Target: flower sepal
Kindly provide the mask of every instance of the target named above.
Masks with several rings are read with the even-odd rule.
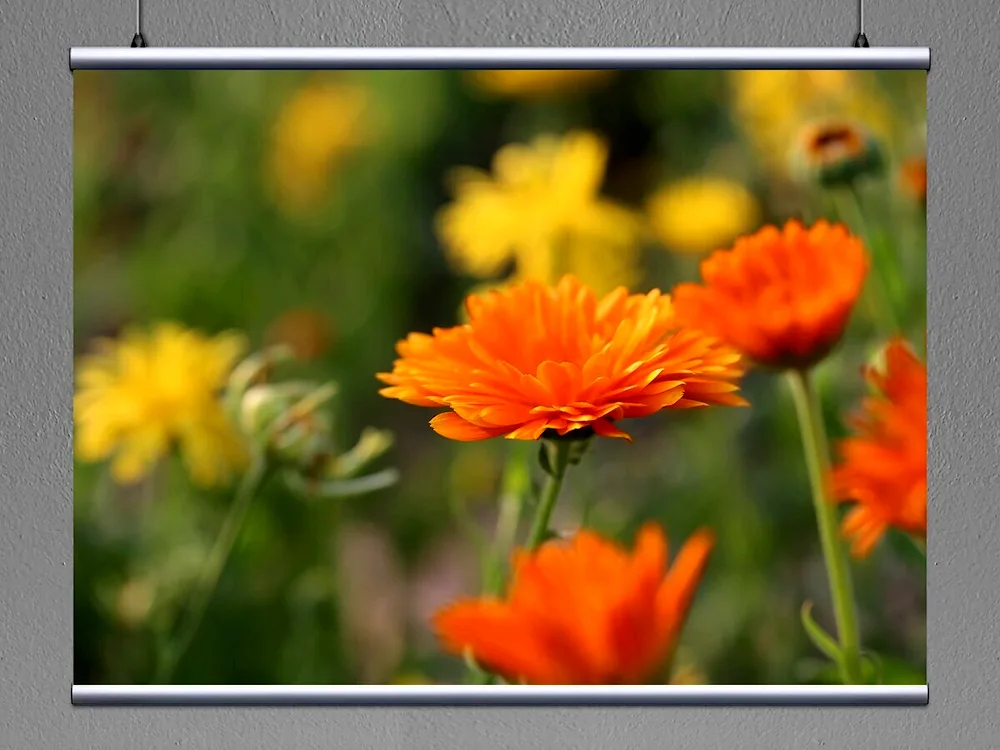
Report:
[[[238,415],[242,401],[246,393],[252,386],[266,382],[276,366],[294,359],[294,351],[286,345],[276,345],[254,353],[244,359],[232,370],[226,386],[225,401],[232,414]]]
[[[356,445],[342,454],[333,440],[334,414],[328,407],[339,391],[337,384],[298,380],[266,382],[276,364],[291,358],[291,351],[282,346],[266,350],[250,357],[238,366],[231,377],[227,400],[243,433],[271,467],[280,471],[289,487],[301,495],[312,498],[335,498],[362,495],[390,486],[398,480],[395,469],[388,469],[366,476],[360,476],[368,466],[387,452],[394,441],[390,432],[369,428],[364,430]]]

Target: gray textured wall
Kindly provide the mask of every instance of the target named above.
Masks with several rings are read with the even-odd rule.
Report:
[[[14,748],[258,748],[537,747],[764,748],[995,748],[1000,746],[998,664],[997,592],[1000,579],[996,431],[998,322],[1000,101],[994,42],[1000,29],[1000,6],[992,1],[868,0],[865,29],[874,45],[931,46],[934,60],[929,80],[929,357],[931,364],[929,635],[930,707],[918,709],[283,709],[73,709],[69,702],[72,673],[72,603],[71,467],[72,167],[70,46],[127,45],[133,32],[133,1],[6,0],[0,8],[0,486],[0,746]],[[855,0],[700,0],[337,0],[254,0],[146,0],[144,28],[151,46],[546,45],[812,46],[849,44],[855,30]]]

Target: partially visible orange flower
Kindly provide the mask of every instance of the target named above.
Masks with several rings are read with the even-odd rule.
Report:
[[[891,525],[921,538],[926,536],[927,514],[927,487],[926,468],[927,446],[927,368],[904,341],[895,338],[885,350],[884,368],[866,367],[865,376],[877,393],[863,401],[862,411],[851,420],[858,434],[841,442],[838,448],[843,461],[833,470],[832,481],[835,496],[839,502],[857,503],[844,519],[842,530],[845,536],[852,539],[852,550],[857,557],[866,556]]]
[[[869,265],[867,254],[861,242],[842,226],[820,221],[808,229],[794,219],[780,229],[770,225],[737,241],[731,250],[717,251],[701,263],[702,284],[683,283],[674,290],[674,302],[681,321],[715,335],[761,364],[779,368],[807,368],[825,357],[841,338],[855,303],[860,294]]]
[[[746,404],[736,393],[742,372],[739,355],[713,337],[677,326],[670,298],[658,291],[631,296],[623,286],[601,298],[573,276],[565,276],[555,288],[532,280],[467,298],[468,323],[454,327],[435,329],[431,335],[416,332],[397,344],[398,358],[392,372],[376,376],[388,386],[379,393],[415,405],[449,409],[431,420],[432,429],[444,437],[468,442],[501,436],[534,441],[548,432],[583,437],[593,434],[630,439],[615,423],[627,418],[648,416],[667,408]]]
[[[702,529],[689,538],[666,574],[667,544],[662,528],[649,523],[639,531],[632,553],[587,530],[579,531],[569,543],[550,540],[533,553],[515,552],[511,584],[505,600],[489,598],[460,600],[437,613],[433,625],[447,650],[460,655],[470,653],[480,666],[511,681],[532,684],[579,684],[584,685],[645,684],[664,677],[715,540],[710,532]]]
[[[470,72],[470,78],[479,87],[492,94],[506,97],[524,99],[550,98],[587,91],[602,85],[611,79],[616,71],[591,69],[575,70],[479,70]]]
[[[925,157],[911,157],[902,163],[899,174],[900,184],[904,192],[914,199],[921,202],[926,200],[927,184],[927,166]]]

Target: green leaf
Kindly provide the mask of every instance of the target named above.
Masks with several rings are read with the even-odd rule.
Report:
[[[842,655],[839,646],[833,638],[829,635],[816,623],[811,614],[812,602],[806,600],[801,607],[801,620],[804,628],[812,643],[823,653],[837,664],[842,663]]]
[[[310,481],[305,480],[298,473],[290,472],[286,475],[286,480],[291,488],[300,493],[309,497],[327,499],[354,497],[377,491],[391,486],[397,482],[399,478],[398,470],[390,468],[371,475],[353,479]]]

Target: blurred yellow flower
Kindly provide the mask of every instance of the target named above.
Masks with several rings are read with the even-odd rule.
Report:
[[[493,158],[493,175],[468,167],[455,170],[451,179],[455,201],[442,209],[437,218],[437,229],[449,259],[458,270],[480,278],[496,277],[512,259],[516,262],[515,279],[554,283],[566,273],[572,273],[600,295],[620,285],[634,284],[642,222],[636,213],[599,195],[608,154],[606,143],[594,133],[577,131],[563,137],[541,136],[529,144],[505,145]]]
[[[111,459],[111,475],[122,484],[141,479],[176,441],[192,479],[202,487],[224,483],[247,459],[245,444],[224,410],[219,397],[234,364],[244,348],[243,338],[229,332],[210,338],[172,323],[160,323],[147,332],[131,329],[118,340],[98,340],[96,351],[81,358],[77,370],[77,389],[74,400],[76,454],[80,460],[90,462]]]
[[[738,236],[755,228],[760,216],[759,206],[753,194],[741,184],[727,179],[706,176],[688,178],[663,186],[650,197],[647,208],[651,227],[661,243],[667,248],[674,251],[694,253],[706,252],[726,246]]]
[[[368,130],[366,126],[369,106],[368,93],[362,86],[340,81],[316,78],[301,88],[286,102],[273,126],[271,152],[267,165],[268,179],[275,201],[283,208],[291,212],[307,211],[316,207],[325,196],[331,171],[344,156],[367,142]]]
[[[119,621],[127,627],[134,627],[146,620],[153,608],[155,593],[154,588],[147,580],[133,579],[124,583],[118,591],[115,603],[115,612]]]
[[[791,147],[801,129],[807,122],[828,117],[850,118],[861,123],[880,140],[888,140],[895,125],[891,110],[886,101],[874,92],[862,72],[849,70],[740,70],[731,72],[734,114],[768,168],[783,172],[787,169]]]
[[[612,78],[616,71],[612,70],[553,70],[485,70],[471,71],[469,75],[475,85],[487,92],[499,96],[522,99],[549,98],[591,90],[606,83]]]

